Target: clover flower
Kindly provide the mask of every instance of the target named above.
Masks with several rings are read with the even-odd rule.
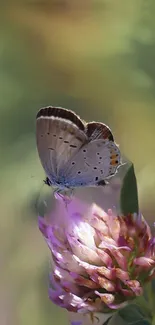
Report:
[[[92,204],[89,208],[76,199],[73,199],[66,209],[63,200],[58,202],[59,210],[55,210],[55,219],[51,213],[43,218],[39,216],[39,227],[49,247],[52,257],[52,268],[50,276],[50,281],[49,296],[52,302],[66,309],[71,312],[85,313],[89,313],[99,312],[104,313],[119,309],[127,304],[127,302],[143,294],[143,285],[155,275],[155,237],[152,236],[150,228],[144,219],[141,214],[129,214],[125,216],[119,216],[110,209],[106,212],[95,204]]]

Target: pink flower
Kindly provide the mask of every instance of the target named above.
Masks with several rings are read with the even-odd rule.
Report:
[[[39,227],[50,249],[52,256],[52,270],[50,276],[50,283],[49,296],[52,302],[70,311],[82,313],[93,312],[109,312],[124,306],[128,301],[143,294],[143,285],[155,275],[155,239],[152,235],[149,227],[144,219],[141,215],[131,214],[124,216],[117,216],[110,209],[107,213],[95,204],[93,204],[89,207],[75,199],[65,208],[63,200],[58,202],[58,207],[53,218],[51,214],[43,218],[39,217]]]

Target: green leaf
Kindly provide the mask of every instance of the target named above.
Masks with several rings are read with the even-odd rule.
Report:
[[[149,321],[141,311],[139,307],[135,305],[130,305],[124,308],[119,311],[119,316],[129,325],[151,325],[151,323]]]
[[[104,325],[108,325],[110,320],[111,320],[112,316],[111,316],[102,324]]]
[[[154,279],[148,283],[145,287],[144,294],[146,294],[149,307],[150,311],[150,314],[151,312],[154,316],[155,318],[155,279]]]
[[[124,214],[122,215],[126,215],[129,213],[138,213],[139,209],[138,204],[138,196],[137,183],[133,164],[131,164],[128,169],[126,173],[124,178],[123,183],[121,190],[120,199],[120,204],[121,212]]]
[[[150,325],[155,325],[155,316],[153,316],[152,324]]]

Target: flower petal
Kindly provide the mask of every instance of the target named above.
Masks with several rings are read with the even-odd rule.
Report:
[[[151,259],[152,258],[148,258],[144,256],[143,257],[139,257],[135,258],[133,262],[135,265],[139,265],[144,267],[149,268],[153,266],[155,266],[155,260]]]
[[[97,291],[95,291],[95,294],[99,296],[103,302],[107,305],[112,304],[114,302],[115,298],[113,294],[101,293]]]
[[[102,265],[102,262],[100,258],[97,253],[88,247],[80,243],[75,237],[68,235],[67,234],[67,238],[73,252],[73,254],[80,258],[82,260],[89,263],[98,265]]]

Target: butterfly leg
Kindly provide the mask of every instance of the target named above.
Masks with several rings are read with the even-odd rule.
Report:
[[[68,189],[67,191],[60,189],[55,189],[54,191],[54,195],[56,199],[61,200],[64,202],[66,207],[67,207],[67,206],[72,200],[73,193],[73,189],[69,189],[72,191],[69,193],[69,195],[67,195],[68,193]]]

